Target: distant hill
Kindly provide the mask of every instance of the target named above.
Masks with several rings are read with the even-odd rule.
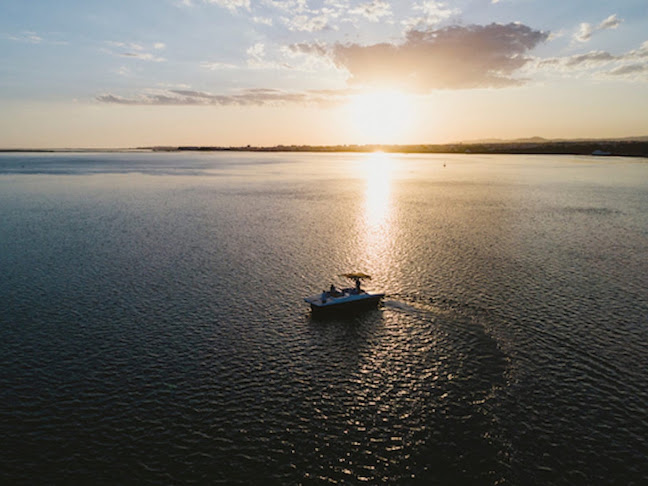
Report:
[[[623,141],[633,141],[644,142],[648,142],[648,136],[638,136],[634,137],[632,137],[620,138],[614,140]]]
[[[542,137],[534,136],[536,137],[513,139],[487,138],[485,139],[469,140],[458,142],[464,144],[493,144],[516,143],[544,143],[553,141],[555,140],[546,139]]]
[[[648,142],[648,136],[639,136],[610,138],[594,138],[558,139],[549,139],[537,136],[525,138],[511,139],[490,138],[473,140],[460,141],[456,143],[467,144],[503,144],[546,143],[569,142],[575,142],[579,143],[588,142],[593,142],[628,141]]]

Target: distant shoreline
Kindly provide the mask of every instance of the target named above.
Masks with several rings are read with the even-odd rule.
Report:
[[[370,144],[366,145],[280,145],[268,147],[258,146],[162,146],[115,149],[0,149],[0,153],[37,153],[112,152],[269,152],[354,153],[367,153],[379,151],[390,153],[421,154],[536,154],[559,155],[584,155],[648,157],[648,140],[590,140],[586,141],[540,141],[518,142],[475,142],[444,144],[399,145]]]

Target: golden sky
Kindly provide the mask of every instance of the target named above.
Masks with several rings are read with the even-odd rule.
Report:
[[[341,0],[146,0],[135,2],[32,1],[0,3],[0,148],[35,147],[125,147],[163,145],[206,145],[349,144],[380,143],[418,144],[494,138],[510,139],[535,136],[552,138],[648,136],[648,20],[645,1],[624,0],[620,2],[487,0],[401,2]]]

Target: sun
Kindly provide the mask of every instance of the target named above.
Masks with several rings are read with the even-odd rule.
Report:
[[[411,124],[413,109],[412,97],[398,91],[386,90],[368,92],[356,95],[351,99],[348,105],[349,117],[351,124],[359,143],[382,144],[403,143]]]

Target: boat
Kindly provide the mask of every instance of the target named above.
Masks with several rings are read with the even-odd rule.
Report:
[[[361,282],[364,280],[370,280],[371,276],[364,273],[356,272],[358,273],[347,273],[340,275],[349,279],[355,282],[355,287],[337,289],[333,284],[329,290],[325,290],[318,294],[305,298],[305,302],[309,303],[312,311],[317,313],[334,311],[349,312],[369,308],[376,307],[384,296],[384,293],[370,293],[361,288]]]

